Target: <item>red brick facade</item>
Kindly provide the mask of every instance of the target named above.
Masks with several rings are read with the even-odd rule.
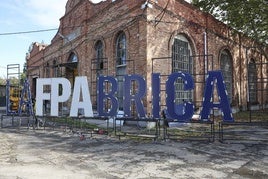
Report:
[[[234,34],[230,28],[217,20],[210,15],[202,12],[186,2],[182,0],[153,0],[149,1],[143,0],[119,0],[113,1],[109,0],[95,4],[88,0],[69,0],[66,5],[66,11],[64,16],[60,20],[59,30],[48,46],[42,44],[34,43],[33,48],[29,55],[27,60],[28,70],[28,75],[34,91],[35,78],[63,76],[73,80],[74,75],[87,76],[92,94],[93,105],[96,105],[96,79],[97,73],[96,58],[96,43],[100,41],[103,45],[103,59],[102,74],[107,75],[116,76],[118,67],[117,64],[117,49],[116,45],[118,36],[121,32],[125,34],[126,40],[126,74],[139,74],[145,77],[147,84],[147,93],[144,104],[149,114],[151,110],[151,72],[160,72],[162,75],[169,74],[173,71],[172,62],[175,52],[173,50],[174,39],[179,39],[179,42],[186,42],[189,50],[188,56],[192,58],[192,74],[200,74],[195,76],[196,86],[192,97],[198,107],[203,96],[204,80],[200,84],[198,81],[203,79],[204,74],[202,70],[219,70],[224,67],[220,62],[224,55],[231,59],[230,69],[232,69],[230,80],[231,98],[232,107],[236,108],[241,107],[246,108],[248,100],[248,74],[247,65],[251,58],[256,64],[265,63],[267,60],[255,49],[246,47],[254,47],[254,42],[240,34]],[[266,84],[263,83],[254,88],[257,103],[264,104],[268,99],[265,91],[261,92],[262,96],[260,99],[260,93],[256,88],[266,89]],[[256,71],[257,75],[265,78],[267,69],[266,65],[256,65]],[[76,55],[78,61],[73,63],[69,60],[71,55]],[[161,96],[164,105],[165,96],[164,92]],[[163,76],[161,81],[165,81],[165,76]],[[77,71],[73,69],[77,67]]]

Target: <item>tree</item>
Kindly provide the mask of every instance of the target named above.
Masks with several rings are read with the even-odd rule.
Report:
[[[26,61],[24,64],[23,71],[20,75],[21,85],[23,85],[27,77],[27,70],[26,65],[27,67],[26,63]]]
[[[6,80],[4,78],[0,77],[0,85],[5,85],[6,84]]]
[[[242,33],[252,38],[258,42],[258,45],[256,46],[268,60],[267,48],[268,44],[268,1],[266,0],[192,0],[192,4],[198,7],[202,10],[211,14],[217,19],[225,23],[237,31]]]

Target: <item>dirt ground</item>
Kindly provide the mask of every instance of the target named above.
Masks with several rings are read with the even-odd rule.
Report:
[[[69,179],[106,178],[110,179],[117,178],[138,178],[142,179],[151,178],[268,178],[268,143],[262,142],[246,142],[242,143],[238,141],[230,143],[221,143],[217,140],[211,143],[203,141],[174,141],[170,140],[166,141],[161,140],[157,141],[147,140],[119,139],[113,136],[101,135],[86,135],[84,140],[80,140],[79,134],[60,130],[34,130],[21,127],[22,128],[0,128],[0,179]],[[267,132],[262,137],[268,138]]]

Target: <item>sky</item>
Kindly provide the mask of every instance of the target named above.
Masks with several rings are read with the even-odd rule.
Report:
[[[5,0],[0,2],[0,54],[0,78],[7,78],[7,65],[12,64],[20,64],[20,68],[22,72],[25,61],[26,54],[32,42],[43,42],[49,45],[57,30],[53,30],[44,32],[32,33],[19,33],[22,32],[36,31],[40,30],[57,29],[59,26],[59,19],[64,15],[65,11],[65,7],[67,0],[43,0],[45,1],[37,0]],[[91,0],[95,3],[99,2],[101,0]],[[11,33],[9,35],[6,33]]]

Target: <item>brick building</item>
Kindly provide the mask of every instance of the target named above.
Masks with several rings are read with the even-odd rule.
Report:
[[[151,85],[151,73],[161,73],[161,84],[165,82],[167,75],[173,72],[182,71],[190,72],[194,76],[195,88],[192,92],[184,92],[182,82],[178,80],[176,84],[176,103],[180,103],[185,100],[193,101],[196,107],[201,106],[206,72],[210,70],[222,70],[231,106],[235,109],[246,109],[249,103],[263,106],[268,102],[266,78],[267,74],[267,60],[255,47],[254,41],[238,33],[233,33],[232,29],[210,15],[199,10],[190,4],[182,0],[108,0],[95,4],[88,0],[68,0],[64,16],[60,20],[59,28],[50,45],[32,43],[32,49],[27,57],[28,77],[31,83],[33,96],[35,92],[36,79],[46,77],[67,77],[73,85],[75,75],[88,77],[93,106],[96,107],[96,83],[98,75],[110,75],[117,78],[119,86],[118,93],[119,105],[122,109],[122,74],[141,74],[147,81],[147,94],[144,100],[144,105],[149,114],[152,108]],[[164,85],[161,85],[161,105],[165,105]]]

